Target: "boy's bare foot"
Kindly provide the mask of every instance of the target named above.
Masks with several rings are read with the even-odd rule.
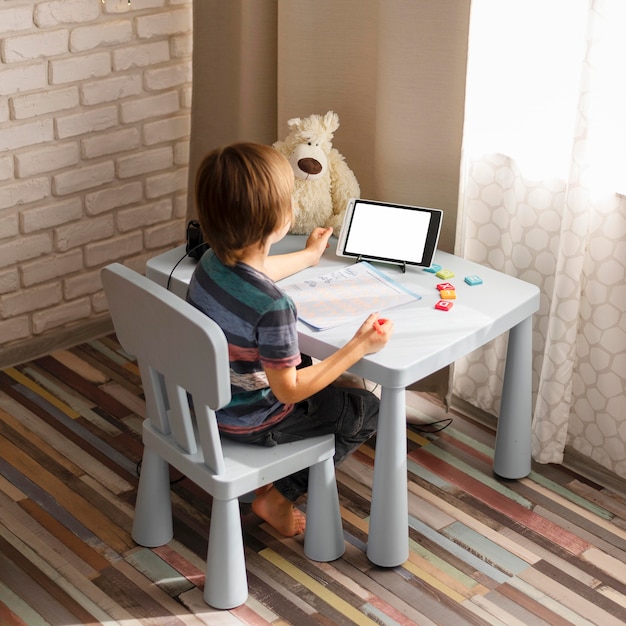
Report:
[[[274,483],[270,483],[256,489],[255,492],[255,496],[257,496],[257,497],[272,488],[273,484]]]
[[[306,526],[306,516],[298,509],[273,486],[271,488],[260,492],[251,505],[253,512],[268,523],[281,534],[286,537],[291,537],[303,533]]]

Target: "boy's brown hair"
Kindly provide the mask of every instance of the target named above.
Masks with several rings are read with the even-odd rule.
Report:
[[[196,207],[203,236],[220,260],[226,265],[232,266],[237,262],[243,249],[254,244],[264,245],[270,234],[279,228],[291,218],[294,175],[287,158],[270,146],[252,143],[238,143],[215,149],[205,156],[199,167],[196,177],[195,190]]]

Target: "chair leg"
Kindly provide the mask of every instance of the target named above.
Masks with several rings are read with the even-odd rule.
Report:
[[[146,447],[144,449],[132,530],[132,537],[137,544],[147,547],[155,547],[163,545],[169,542],[173,536],[173,528],[168,463],[152,450]]]
[[[225,501],[214,499],[212,506],[208,548],[204,597],[207,604],[218,609],[229,609],[237,607],[246,602],[248,595],[248,588],[240,514],[239,502],[237,498]]]
[[[307,557],[313,560],[325,562],[337,559],[344,553],[345,547],[333,460],[330,458],[309,468],[309,477],[306,516],[307,521],[304,544],[304,551]]]

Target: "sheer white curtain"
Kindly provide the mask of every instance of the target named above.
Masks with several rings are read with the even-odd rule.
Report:
[[[534,382],[533,457],[540,462],[562,462],[566,445],[621,476],[626,476],[626,206],[626,176],[624,155],[626,143],[626,3],[621,0],[473,0],[471,9],[463,161],[456,252],[539,285],[542,292],[541,308],[534,321]],[[496,342],[455,365],[452,393],[497,415],[505,343]]]

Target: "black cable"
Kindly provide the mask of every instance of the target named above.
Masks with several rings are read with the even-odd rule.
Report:
[[[181,257],[172,268],[169,274],[166,285],[166,289],[170,290],[169,289],[172,277],[174,272],[178,266],[187,256],[191,256],[191,253],[205,245],[204,243],[200,243],[192,248]]]
[[[435,433],[443,431],[446,428],[453,422],[453,418],[446,418],[441,420],[437,420],[432,422],[421,424],[410,423],[408,426],[411,429],[419,433]]]

